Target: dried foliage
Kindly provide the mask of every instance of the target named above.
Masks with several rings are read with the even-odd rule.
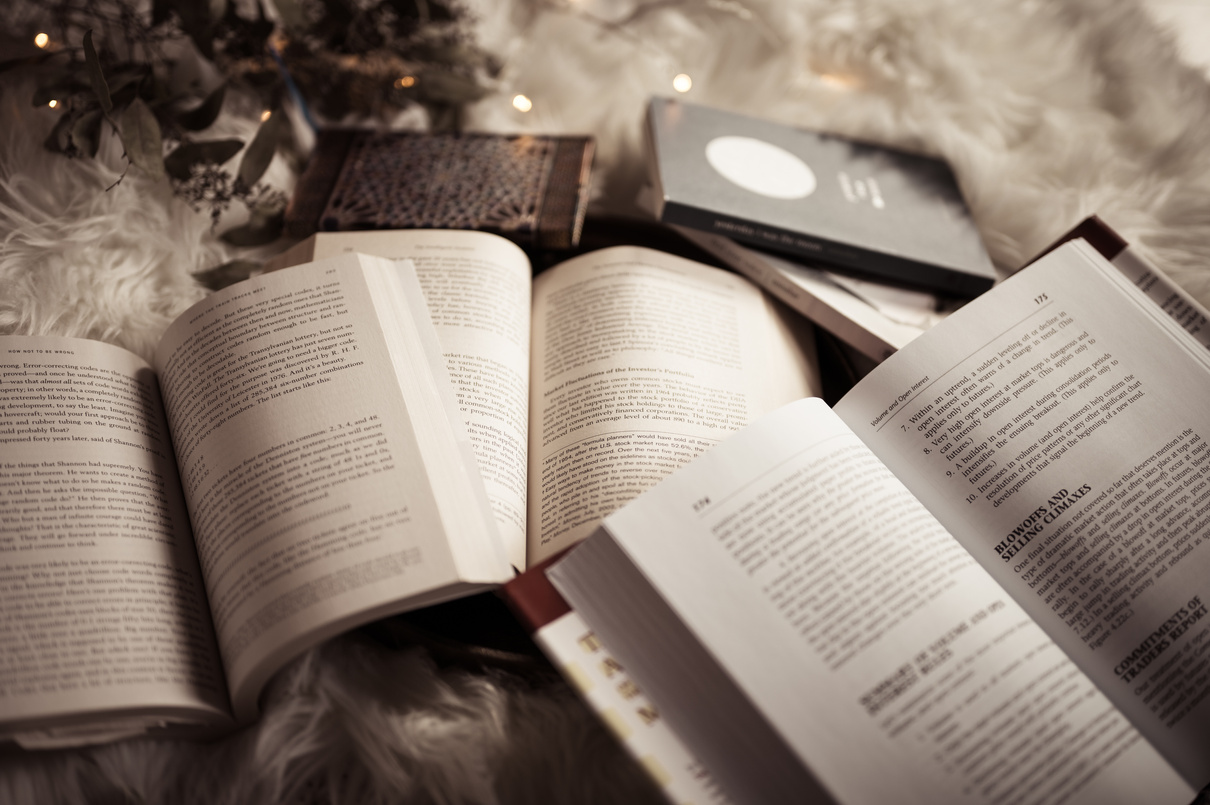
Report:
[[[10,10],[9,33],[33,40],[35,33],[47,32],[51,41],[42,53],[0,64],[0,70],[33,64],[39,75],[33,105],[53,104],[61,115],[45,147],[73,158],[96,157],[105,125],[120,139],[128,164],[154,178],[167,176],[179,195],[217,220],[235,200],[249,207],[250,222],[223,235],[236,245],[257,245],[279,236],[285,196],[259,183],[274,155],[294,149],[293,131],[281,106],[288,95],[306,119],[389,118],[416,103],[426,108],[434,128],[455,128],[464,105],[487,94],[486,83],[500,68],[471,41],[466,11],[454,0],[276,0],[274,19],[260,0],[152,0],[150,7],[135,0],[53,0]],[[232,91],[257,100],[263,109],[272,110],[250,141],[206,138]],[[174,64],[186,55],[198,55],[212,66],[219,81],[182,87],[171,80]],[[222,166],[242,153],[234,175]]]

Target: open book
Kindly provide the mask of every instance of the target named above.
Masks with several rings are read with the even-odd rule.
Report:
[[[347,253],[231,286],[182,314],[159,343],[154,368],[122,349],[82,339],[0,338],[0,613],[0,731],[31,745],[112,738],[164,723],[200,723],[216,729],[254,716],[261,688],[277,669],[308,646],[374,618],[496,586],[528,563],[587,534],[605,514],[756,416],[817,388],[809,330],[795,332],[775,306],[743,278],[646,249],[605,250],[548,271],[536,285],[532,428],[530,423],[530,267],[521,250],[501,237],[474,232],[355,233],[360,248],[402,244],[416,253],[424,290],[411,263]]]
[[[462,424],[453,413],[453,394],[415,275],[408,265],[351,254],[234,285],[199,302],[174,321],[158,344],[154,367],[119,347],[83,339],[11,336],[0,339],[0,631],[0,730],[29,746],[108,739],[162,725],[217,730],[254,716],[263,683],[289,659],[326,637],[387,614],[494,586],[512,576]]]
[[[887,359],[831,410],[819,400],[801,400],[764,418],[611,516],[596,533],[548,571],[556,586],[636,680],[687,746],[738,801],[801,802],[812,792],[843,802],[1188,802],[1210,777],[1210,473],[1210,352],[1179,322],[1082,241],[1062,247],[964,307]]]
[[[601,519],[676,468],[763,413],[820,389],[811,327],[740,276],[651,249],[623,246],[587,253],[534,275],[528,258],[516,245],[495,235],[473,231],[401,230],[317,234],[269,264],[270,270],[351,250],[414,262],[511,562],[522,571],[589,535]]]

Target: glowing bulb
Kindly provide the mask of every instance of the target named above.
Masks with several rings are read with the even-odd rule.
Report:
[[[260,117],[261,122],[268,120],[271,116],[272,113],[271,110],[264,110]]]
[[[408,75],[398,78],[394,83],[395,88],[406,88],[414,86],[416,82],[416,77]]]
[[[517,94],[512,100],[512,105],[519,111],[523,112],[528,112],[532,109],[533,105],[532,101],[529,98],[522,94]]]
[[[831,89],[838,90],[847,90],[856,89],[860,83],[857,78],[848,75],[831,73],[825,73],[818,76],[820,82]]]
[[[60,103],[56,100],[51,99],[47,105],[51,108],[57,108],[58,104]]]
[[[672,83],[673,87],[677,92],[684,93],[688,92],[691,88],[693,83],[691,78],[688,74],[681,73],[674,77]]]
[[[45,33],[38,33],[34,38],[35,45],[40,48],[46,48],[49,43],[49,36]]]

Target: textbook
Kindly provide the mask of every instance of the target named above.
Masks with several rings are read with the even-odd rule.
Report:
[[[1210,589],[1210,424],[1210,350],[1194,335],[1198,318],[1156,301],[1082,240],[1061,246],[890,355],[831,410],[819,400],[797,401],[761,419],[610,516],[593,535],[547,572],[563,596],[624,666],[671,727],[733,800],[798,803],[813,794],[836,802],[1189,802],[1210,779],[1210,618],[1206,618]]]
[[[534,276],[528,257],[514,244],[492,233],[438,230],[401,230],[317,234],[268,264],[270,270],[351,250],[414,261],[455,390],[458,414],[464,419],[511,564],[522,571],[587,536],[602,518],[682,464],[768,410],[821,389],[811,326],[740,276],[659,251],[622,245],[577,256]]]
[[[0,735],[32,748],[111,740],[139,733],[211,735],[254,718],[264,683],[286,662],[329,636],[391,614],[497,586],[513,575],[490,508],[414,271],[409,264],[349,254],[235,284],[197,303],[172,323],[157,346],[153,365],[117,346],[79,338],[4,336],[0,343]]]

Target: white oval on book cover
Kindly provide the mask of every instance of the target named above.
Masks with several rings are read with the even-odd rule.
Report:
[[[788,200],[804,198],[814,192],[817,185],[814,173],[804,161],[794,154],[776,145],[751,137],[729,135],[714,138],[706,145],[705,154],[710,165],[723,177],[742,188],[769,197]]]

